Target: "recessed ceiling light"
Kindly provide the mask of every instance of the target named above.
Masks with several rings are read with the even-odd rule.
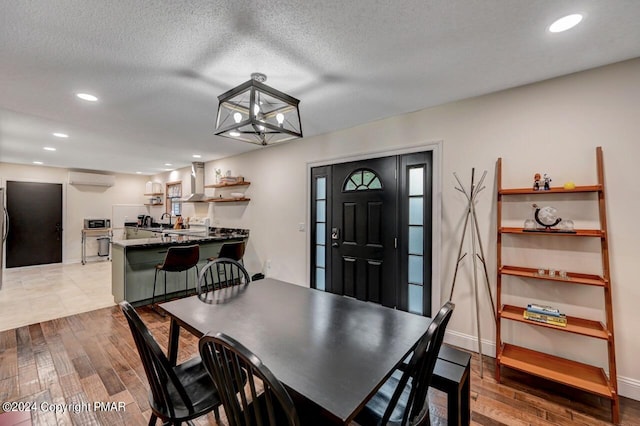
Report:
[[[40,165],[44,164],[43,163],[42,161],[33,161],[33,164]]]
[[[172,166],[172,164],[170,163],[166,163],[163,165],[168,166]]]
[[[94,95],[86,93],[77,93],[76,96],[81,99],[87,101],[91,102],[95,102],[98,101],[98,98]]]
[[[53,133],[53,136],[60,138],[68,138],[69,136],[68,134],[57,132]]]
[[[561,18],[557,20],[550,25],[548,29],[551,32],[556,33],[565,31],[570,29],[579,24],[584,17],[580,14],[572,14]]]
[[[136,171],[136,174],[142,174],[142,172],[140,171]]]
[[[195,158],[201,158],[201,155],[197,154],[193,154],[192,157]]]
[[[52,147],[45,147],[42,149],[49,151],[56,151],[56,148]]]

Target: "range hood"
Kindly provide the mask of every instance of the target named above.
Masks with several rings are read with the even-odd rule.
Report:
[[[204,192],[204,162],[192,162],[191,181],[191,194],[180,199],[181,202],[199,202],[204,201],[205,197]]]

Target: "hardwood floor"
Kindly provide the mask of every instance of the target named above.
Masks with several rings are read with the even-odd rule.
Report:
[[[148,385],[127,324],[118,307],[114,306],[0,332],[0,402],[11,401],[34,404],[40,409],[26,413],[0,413],[0,425],[18,424],[21,419],[31,420],[34,425],[147,425],[150,414],[147,398]],[[480,379],[478,356],[474,355],[472,361],[472,425],[607,425],[610,414],[608,401],[508,370],[503,371],[503,384],[496,384],[493,374],[493,359],[485,358],[484,379]],[[169,320],[143,307],[139,312],[159,343],[166,348],[168,337]],[[446,425],[446,395],[433,389],[430,393],[432,425]],[[621,425],[640,425],[640,402],[621,398]],[[197,353],[197,339],[184,330],[181,330],[179,363]],[[212,415],[195,420],[197,425],[217,425]],[[103,410],[94,409],[94,402],[102,403]]]

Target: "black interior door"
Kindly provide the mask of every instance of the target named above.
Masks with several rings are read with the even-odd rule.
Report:
[[[397,306],[397,258],[396,254],[397,230],[397,187],[396,177],[397,157],[386,157],[376,159],[332,165],[332,202],[329,234],[331,255],[331,281],[328,291],[382,304],[386,306]]]
[[[7,236],[6,247],[6,264],[7,268],[62,262],[62,184],[7,181],[7,210],[11,225]]]

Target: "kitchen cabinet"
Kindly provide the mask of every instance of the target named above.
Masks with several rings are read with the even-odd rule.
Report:
[[[610,400],[612,422],[617,424],[619,420],[619,398],[617,388],[617,380],[609,256],[603,161],[602,148],[598,147],[596,151],[597,184],[570,188],[552,188],[548,190],[535,190],[531,188],[518,188],[508,189],[502,187],[502,158],[497,159],[497,269],[496,380],[500,382],[501,367],[509,367],[591,393]],[[530,203],[530,199],[541,199],[564,203],[568,206],[580,203],[596,203],[598,212],[597,226],[592,229],[555,229],[551,227],[536,229],[503,226],[503,203],[507,197],[513,204]],[[571,333],[602,342],[606,345],[608,372],[597,366],[550,354],[517,344],[505,342],[505,321],[523,323],[530,327],[562,333]],[[566,286],[566,292],[576,300],[590,288],[595,288],[602,308],[598,314],[605,321],[566,315],[566,327],[524,319],[526,307],[503,303],[503,298],[515,299],[528,291],[523,288],[529,281],[532,285],[527,289],[531,293],[533,288],[542,293],[542,297],[554,297],[561,292],[559,286]],[[577,269],[592,267],[601,270],[598,274],[586,273],[582,271],[542,274],[535,268],[503,263],[503,253],[507,248],[518,253],[529,239],[535,239],[535,251],[538,256],[544,256],[544,250],[551,250],[552,243],[577,257]],[[599,250],[584,250],[585,245],[579,246],[580,239],[599,241]],[[592,265],[586,257],[591,255],[600,257],[601,265]],[[532,340],[526,344],[533,346],[536,342]],[[570,256],[564,256],[564,262],[568,261]],[[557,347],[558,352],[568,348]],[[535,204],[537,216],[540,208]],[[524,262],[526,257],[516,257]]]
[[[197,268],[202,269],[207,262],[207,257],[217,257],[223,243],[237,241],[247,241],[248,236],[228,237],[200,237],[186,236],[172,237],[166,235],[162,237],[142,238],[127,240],[114,240],[112,247],[112,292],[116,304],[125,299],[135,306],[140,306],[150,303],[152,297],[154,277],[157,265],[163,262],[168,247],[175,245],[183,245],[200,244],[200,260]],[[167,281],[167,297],[184,295],[185,285],[185,274],[168,272],[166,277]],[[196,271],[187,271],[189,278],[189,291],[195,291],[197,282]],[[164,290],[164,275],[158,278],[160,285],[156,290],[156,294],[163,294]]]

